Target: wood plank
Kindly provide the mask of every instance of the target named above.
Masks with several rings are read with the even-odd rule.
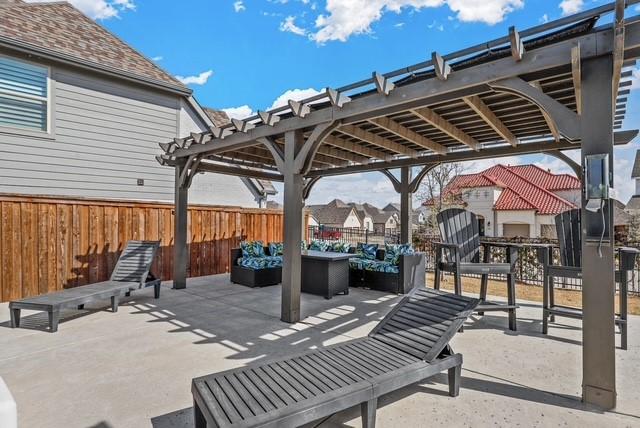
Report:
[[[39,294],[39,277],[38,243],[39,239],[38,219],[39,209],[38,204],[24,202],[20,204],[20,225],[17,232],[21,234],[21,245],[18,253],[22,263],[22,281],[20,293],[22,297],[30,297]],[[42,244],[46,247],[46,233]],[[47,292],[47,285],[45,280],[44,292]],[[44,259],[45,264],[43,268],[46,271],[46,259]],[[45,216],[45,224],[47,224]]]
[[[480,143],[460,129],[439,115],[434,111],[426,107],[423,108],[412,110],[413,113],[428,122],[434,127],[447,134],[452,138],[466,145],[476,151],[480,149]]]
[[[57,212],[57,228],[56,232],[57,240],[57,270],[58,268],[56,290],[61,290],[70,287],[70,284],[73,279],[73,262],[74,258],[73,247],[73,226],[72,221],[73,211],[73,207],[65,204],[55,204]]]
[[[105,206],[103,207],[104,217],[104,236],[105,268],[107,275],[110,275],[116,265],[119,246],[119,224],[118,207]]]
[[[4,202],[2,212],[2,226],[4,240],[2,257],[3,289],[3,301],[15,300],[22,297],[22,275],[21,250],[20,215],[20,203],[10,202]]]
[[[446,147],[428,138],[423,136],[391,119],[387,117],[381,117],[379,118],[371,119],[370,122],[408,141],[421,147],[442,155],[446,154],[449,151]]]

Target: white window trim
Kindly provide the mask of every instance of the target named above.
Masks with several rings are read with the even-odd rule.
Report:
[[[0,90],[0,93],[2,93],[16,97],[44,101],[47,103],[46,116],[46,130],[40,130],[23,128],[4,125],[0,125],[0,134],[8,134],[20,136],[24,136],[47,139],[51,139],[55,138],[53,131],[53,107],[54,97],[52,93],[53,84],[52,83],[52,70],[50,66],[6,55],[0,55],[0,58],[4,58],[41,68],[46,69],[47,73],[46,86],[47,92],[47,96],[43,97],[27,94],[22,94],[16,95],[10,91]]]

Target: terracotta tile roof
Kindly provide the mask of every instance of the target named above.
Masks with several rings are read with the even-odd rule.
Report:
[[[14,0],[0,0],[0,37],[9,43],[14,42],[38,51],[47,50],[54,54],[89,63],[113,73],[126,73],[145,81],[156,82],[184,92],[191,92],[188,88],[153,62],[66,2],[36,3],[25,3]]]
[[[534,210],[541,214],[556,214],[576,207],[574,204],[556,195],[551,191],[564,190],[580,190],[580,182],[577,178],[564,174],[556,175],[534,165],[509,166],[497,165],[479,173],[458,176],[444,190],[444,196],[460,202],[463,189],[482,187],[498,187],[503,190],[494,205],[495,210]]]
[[[509,168],[526,179],[533,182],[547,190],[579,190],[581,187],[581,182],[574,176],[567,174],[554,174],[535,165],[530,164],[528,165],[510,166]]]

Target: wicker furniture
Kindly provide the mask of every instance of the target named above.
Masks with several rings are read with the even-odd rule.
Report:
[[[374,428],[378,397],[431,377],[443,371],[448,371],[449,395],[453,397],[459,395],[462,355],[454,354],[448,343],[475,307],[477,300],[432,290],[416,289],[403,299],[378,325],[367,337],[315,350],[269,363],[260,363],[237,369],[192,379],[192,389],[196,428],[215,427],[291,427],[303,425],[360,404],[364,427]]]
[[[348,253],[340,253],[310,250],[302,252],[301,289],[302,292],[324,296],[327,299],[331,299],[334,295],[342,293],[346,295],[349,293],[349,258],[353,255]]]
[[[404,254],[399,256],[397,268],[397,272],[386,272],[375,270],[369,270],[352,262],[349,271],[349,285],[352,287],[361,287],[398,294],[405,294],[416,288],[424,288],[426,284],[425,275],[426,263],[424,253],[416,252],[412,254]],[[385,260],[385,249],[377,249],[376,254],[375,261],[382,262]]]
[[[238,260],[242,258],[243,254],[240,248],[231,249],[230,258],[231,263],[230,274],[230,282],[250,287],[261,287],[275,285],[281,283],[282,273],[282,267],[267,267],[259,269],[255,269],[248,267],[238,265]],[[264,247],[264,251],[266,255],[269,255],[269,247]]]

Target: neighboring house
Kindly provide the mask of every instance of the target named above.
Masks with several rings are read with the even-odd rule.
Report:
[[[309,205],[307,208],[318,225],[330,227],[345,228],[355,228],[359,229],[363,227],[355,208],[338,199],[336,199],[324,205]]]
[[[374,231],[374,222],[373,215],[367,210],[363,204],[349,203],[356,211],[362,225],[362,228],[369,231]]]
[[[576,177],[566,174],[555,174],[534,165],[507,166],[498,165],[476,174],[460,175],[445,187],[442,194],[447,202],[446,207],[462,207],[475,213],[478,217],[481,234],[488,236],[521,237],[555,237],[555,215],[578,206],[581,196],[581,183]]]
[[[174,170],[158,165],[154,157],[159,151],[158,143],[208,129],[214,123],[192,96],[192,91],[128,45],[66,2],[26,3],[19,0],[0,0],[0,149],[3,153],[0,162],[0,193],[157,201],[174,201]],[[189,203],[257,207],[274,189],[265,183],[215,174],[199,174],[195,178],[189,193]],[[222,112],[213,114],[220,120],[229,120]]]
[[[625,207],[625,211],[632,215],[636,215],[640,214],[640,150],[636,151],[636,155],[631,175],[631,178],[635,180],[635,190],[634,194],[627,203]]]

